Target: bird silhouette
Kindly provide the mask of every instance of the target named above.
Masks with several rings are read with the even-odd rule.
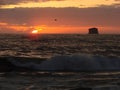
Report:
[[[57,21],[57,19],[54,19],[54,21]]]

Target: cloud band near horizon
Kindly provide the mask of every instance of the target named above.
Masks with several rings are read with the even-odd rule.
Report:
[[[116,7],[120,7],[120,0],[93,0],[95,1],[87,0],[73,0],[75,1],[71,0],[0,0],[0,8],[4,9],[5,8],[36,8],[40,7],[38,8],[45,7],[54,7],[59,8],[63,7],[61,8],[68,7],[72,7],[83,8],[96,7],[107,6],[111,6],[109,7],[114,6],[116,9]]]

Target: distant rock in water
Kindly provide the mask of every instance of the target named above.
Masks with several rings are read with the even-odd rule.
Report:
[[[99,34],[98,28],[89,28],[89,34]]]

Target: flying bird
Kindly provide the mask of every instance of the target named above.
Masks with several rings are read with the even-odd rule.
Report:
[[[57,21],[57,19],[54,19],[54,21]]]

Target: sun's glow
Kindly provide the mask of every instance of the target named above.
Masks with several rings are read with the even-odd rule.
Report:
[[[34,30],[33,29],[32,34],[38,34],[38,30]]]

